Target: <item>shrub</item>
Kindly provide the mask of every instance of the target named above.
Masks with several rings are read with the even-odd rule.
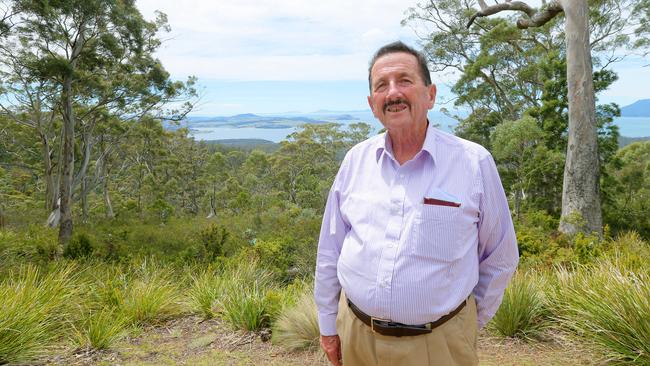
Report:
[[[544,328],[548,326],[547,318],[548,314],[543,293],[543,279],[538,272],[532,271],[524,274],[518,272],[508,286],[505,291],[502,303],[492,320],[488,326],[502,336],[529,339],[536,337]]]
[[[58,266],[43,275],[35,266],[27,265],[10,274],[8,278],[0,284],[0,364],[24,362],[31,360],[37,356],[45,353],[53,340],[63,334],[68,304],[78,300],[73,296],[74,290],[72,276],[75,267],[68,265]]]
[[[274,326],[274,341],[290,350],[316,350],[318,347],[320,334],[317,310],[312,291],[306,291],[300,298],[295,305],[285,308],[279,316]]]
[[[585,341],[593,344],[608,359],[617,363],[640,364],[650,365],[650,275],[646,273],[623,272],[608,260],[599,260],[594,265],[577,267],[574,271],[559,270],[556,275],[556,281],[560,286],[552,293],[555,303],[557,318],[561,327],[570,331]]]
[[[202,230],[199,235],[201,243],[202,243],[206,251],[207,259],[213,261],[220,256],[223,255],[225,245],[230,235],[226,228],[218,225],[210,225]]]
[[[65,247],[63,251],[63,256],[67,258],[72,259],[88,258],[92,253],[94,249],[91,243],[91,241],[87,234],[82,233],[75,236]]]

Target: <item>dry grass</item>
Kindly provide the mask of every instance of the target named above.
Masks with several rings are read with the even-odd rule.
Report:
[[[323,366],[328,365],[321,352],[288,352],[283,348],[261,340],[258,333],[235,331],[225,322],[215,319],[207,320],[194,316],[173,320],[160,326],[146,328],[138,337],[126,339],[116,344],[113,350],[107,351],[83,352],[61,356],[53,356],[41,363],[48,365],[162,365],[175,364],[198,365],[246,365],[263,366],[268,365]],[[547,336],[546,342],[530,342],[493,336],[482,330],[479,339],[479,348],[480,364],[487,366],[530,365],[598,365],[592,357],[577,345],[564,340],[560,335]]]

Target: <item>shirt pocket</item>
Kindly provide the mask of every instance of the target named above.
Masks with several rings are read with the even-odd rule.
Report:
[[[413,230],[414,243],[413,248],[413,253],[415,256],[433,259],[440,262],[453,262],[459,259],[462,255],[462,251],[459,245],[459,234],[461,207],[421,204],[416,214]]]

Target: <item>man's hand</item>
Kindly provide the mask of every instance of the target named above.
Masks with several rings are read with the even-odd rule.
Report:
[[[322,348],[325,352],[330,362],[335,366],[342,366],[342,360],[341,345],[339,335],[327,336],[320,335],[320,344]]]

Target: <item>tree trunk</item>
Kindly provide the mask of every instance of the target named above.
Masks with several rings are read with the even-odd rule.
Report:
[[[4,208],[2,203],[0,203],[0,229],[4,229],[5,225],[6,225],[5,219]]]
[[[52,211],[56,206],[58,195],[55,180],[51,155],[49,139],[45,133],[39,130],[39,134],[43,145],[41,146],[44,165],[46,190],[45,209],[48,212]]]
[[[589,17],[587,0],[563,0],[562,3],[566,17],[565,30],[566,34],[569,119],[569,130],[562,198],[562,212],[559,230],[564,233],[573,234],[581,232],[602,234],[602,218],[599,189],[599,163],[592,68],[591,51],[589,41]]]
[[[113,219],[115,216],[110,196],[109,187],[109,171],[107,165],[106,159],[102,159],[101,163],[102,177],[103,184],[102,185],[104,202],[106,211],[105,213],[107,219]]]
[[[63,154],[62,158],[63,168],[60,184],[60,197],[61,201],[60,208],[60,223],[58,240],[61,245],[67,244],[71,238],[73,229],[72,210],[72,195],[74,162],[74,132],[75,118],[73,109],[72,92],[72,74],[64,76],[62,97],[63,111]]]
[[[84,178],[82,178],[81,183],[81,192],[80,190],[82,209],[82,221],[83,223],[87,223],[88,219],[88,202],[87,198],[88,194],[87,180]]]

